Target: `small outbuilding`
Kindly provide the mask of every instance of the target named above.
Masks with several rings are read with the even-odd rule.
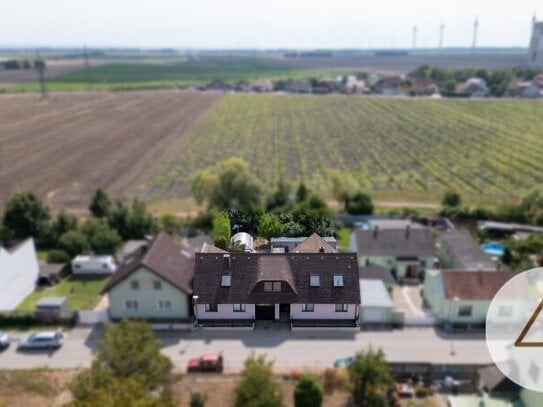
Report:
[[[117,265],[113,256],[105,255],[79,255],[74,258],[71,263],[72,271],[73,275],[108,275],[113,273],[117,270]]]
[[[361,279],[360,282],[361,306],[359,315],[360,323],[382,324],[391,323],[394,306],[394,304],[390,295],[382,280],[377,280]]]
[[[71,314],[69,310],[67,301],[66,297],[44,297],[37,301],[35,314],[37,318],[45,322],[57,322],[61,320],[70,318]]]
[[[37,283],[38,286],[53,285],[59,282],[60,280],[68,275],[70,271],[70,268],[68,264],[60,263],[53,263],[39,262],[39,271]]]

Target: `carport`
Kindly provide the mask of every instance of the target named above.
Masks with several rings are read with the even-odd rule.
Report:
[[[360,319],[360,323],[384,324],[389,322],[394,306],[393,302],[382,280],[375,280],[361,279],[360,282],[361,300]]]

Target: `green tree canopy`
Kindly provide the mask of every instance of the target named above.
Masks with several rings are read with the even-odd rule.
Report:
[[[328,178],[331,188],[334,199],[343,205],[345,211],[348,211],[349,204],[352,198],[355,194],[358,189],[358,184],[354,177],[350,173],[342,171],[336,170],[332,170],[328,172]]]
[[[319,380],[316,376],[309,374],[304,374],[299,379],[294,392],[294,403],[295,407],[320,407],[322,404],[324,390]]]
[[[306,201],[308,197],[309,193],[309,190],[305,184],[306,183],[301,182],[298,187],[296,191],[296,195],[295,199],[296,203],[300,203]]]
[[[89,208],[89,209],[93,216],[100,218],[107,218],[110,214],[112,207],[112,202],[110,198],[106,192],[103,189],[99,188],[95,191],[94,197],[93,195]]]
[[[115,254],[115,253],[122,243],[122,239],[117,231],[109,227],[109,225],[100,219],[89,218],[82,227],[82,232],[87,236],[90,247],[96,254]]]
[[[376,351],[370,349],[366,352],[357,353],[354,363],[349,368],[349,374],[352,385],[352,396],[356,404],[364,407],[386,407],[388,404],[387,398],[390,390],[394,383],[390,370],[385,360],[384,353],[380,350]]]
[[[266,213],[261,216],[259,221],[258,230],[258,235],[265,238],[269,240],[274,237],[278,237],[282,235],[283,227],[278,217],[274,214]]]
[[[352,214],[373,214],[374,206],[370,195],[366,193],[359,191],[354,194],[350,199],[346,206],[347,213]]]
[[[233,157],[223,162],[212,168],[198,172],[194,178],[191,185],[191,193],[199,203],[207,202],[208,208],[221,211],[226,210],[240,210],[246,212],[258,211],[262,204],[261,200],[262,188],[260,181],[251,173],[249,166],[243,159]]]
[[[230,219],[227,213],[223,211],[214,214],[212,220],[212,229],[211,236],[216,246],[221,248],[225,250],[230,242],[231,234],[231,226]]]
[[[170,383],[172,365],[168,358],[160,354],[160,347],[148,322],[124,320],[114,325],[106,325],[104,333],[98,344],[96,358],[99,367],[108,370],[116,377],[122,379],[133,379],[143,384],[145,389],[152,390],[166,386]]]
[[[117,201],[108,219],[109,225],[119,233],[123,239],[143,239],[146,235],[154,233],[156,230],[156,225],[155,220],[151,214],[147,212],[145,202],[136,199],[132,201],[131,206],[125,206],[121,201]]]
[[[3,223],[13,237],[17,239],[22,239],[30,237],[41,238],[46,230],[50,215],[49,208],[42,203],[34,194],[26,192],[16,194],[7,202],[3,217]]]
[[[447,191],[446,191],[443,197],[442,202],[442,206],[449,208],[456,208],[460,206],[461,202],[461,197],[459,193],[455,191],[451,190]]]
[[[246,360],[244,364],[244,369],[241,375],[241,381],[235,390],[235,396],[234,407],[278,407],[282,406],[282,400],[280,390],[278,385],[275,381],[273,376],[272,369],[273,363],[267,361],[263,355],[259,356],[251,355]]]
[[[90,246],[89,241],[86,235],[80,231],[69,231],[62,235],[59,240],[58,246],[72,257],[82,253],[89,250]]]

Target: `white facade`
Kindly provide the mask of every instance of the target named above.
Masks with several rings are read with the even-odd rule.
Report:
[[[34,290],[39,272],[39,268],[33,239],[28,239],[12,251],[0,247],[0,311],[9,311],[14,309],[28,295]]]
[[[311,320],[322,319],[337,320],[348,319],[352,320],[357,318],[357,310],[359,306],[358,304],[345,304],[347,307],[347,311],[336,311],[336,304],[314,304],[314,311],[303,311],[302,304],[291,304],[290,309],[291,319],[307,319]]]
[[[75,275],[103,275],[112,274],[117,268],[114,257],[112,256],[83,256],[81,255],[74,258],[71,263],[72,273]]]
[[[206,311],[206,304],[197,304],[195,307],[195,316],[198,320],[213,319],[223,319],[225,320],[234,319],[238,320],[243,319],[255,319],[255,304],[237,304],[242,306],[243,311],[234,311],[234,304],[217,304],[217,311]]]

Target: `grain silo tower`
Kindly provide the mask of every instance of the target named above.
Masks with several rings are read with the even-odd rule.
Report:
[[[537,21],[535,15],[534,16],[532,22],[532,31],[530,43],[529,47],[528,62],[529,66],[539,67],[543,67],[543,22]]]

